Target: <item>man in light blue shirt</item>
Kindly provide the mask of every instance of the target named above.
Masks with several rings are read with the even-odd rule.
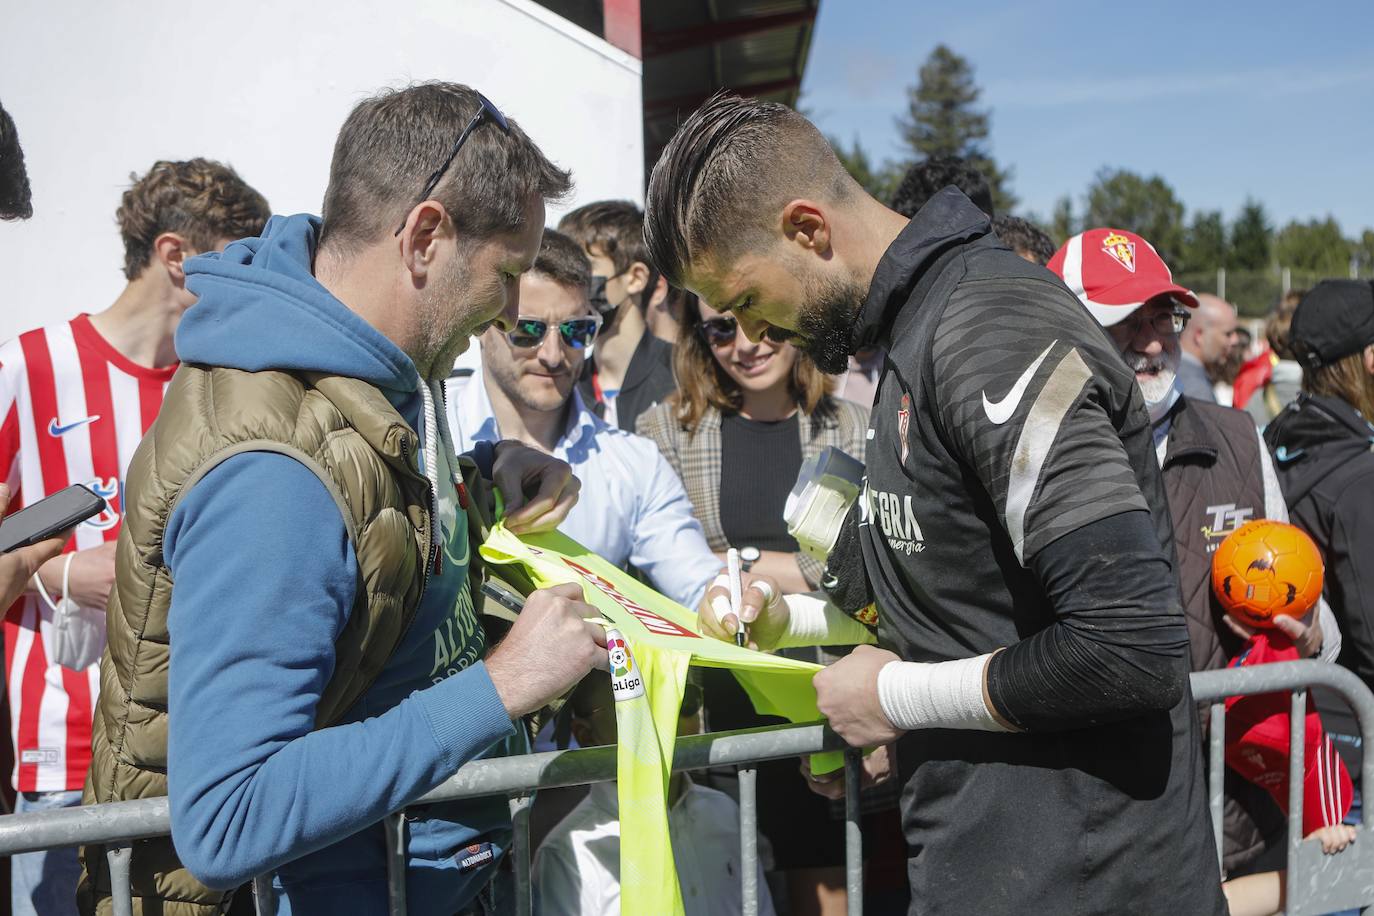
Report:
[[[520,278],[518,321],[510,333],[491,326],[480,338],[482,369],[477,375],[448,381],[448,415],[458,453],[471,449],[475,442],[515,439],[569,463],[582,484],[580,499],[559,529],[612,563],[623,567],[630,563],[645,573],[658,591],[689,608],[695,608],[723,564],[710,550],[683,486],[652,442],[607,424],[587,408],[576,390],[576,381],[602,322],[589,303],[590,268],[581,246],[563,234],[547,229],[533,268]]]

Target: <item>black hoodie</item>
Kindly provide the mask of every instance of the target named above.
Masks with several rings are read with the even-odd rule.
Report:
[[[1265,432],[1293,523],[1313,537],[1322,553],[1326,568],[1324,594],[1340,626],[1344,641],[1338,662],[1374,688],[1374,427],[1343,399],[1302,394],[1270,423]],[[1359,736],[1353,716],[1345,706],[1319,697],[1323,715],[1353,773],[1358,773],[1358,745],[1339,738]]]

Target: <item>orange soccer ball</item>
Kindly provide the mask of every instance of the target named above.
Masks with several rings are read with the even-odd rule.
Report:
[[[1212,559],[1212,588],[1223,608],[1237,621],[1256,627],[1273,627],[1275,616],[1303,617],[1316,603],[1322,592],[1324,568],[1317,546],[1306,533],[1292,525],[1266,519],[1258,519],[1245,524],[1228,535],[1217,548]]]

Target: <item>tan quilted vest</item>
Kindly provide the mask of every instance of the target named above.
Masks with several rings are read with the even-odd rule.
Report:
[[[419,438],[377,388],[352,378],[268,371],[258,373],[183,365],[172,381],[159,416],[138,449],[127,473],[124,522],[117,543],[117,579],[108,604],[108,646],[101,665],[101,692],[94,722],[91,763],[83,803],[90,804],[166,795],[169,634],[166,624],[174,585],[161,553],[164,528],[181,495],[214,467],[232,455],[248,451],[272,451],[292,456],[316,473],[339,505],[357,558],[360,580],[355,606],[336,645],[336,668],[317,711],[317,727],[334,723],[373,682],[400,643],[418,607],[428,566],[430,537],[429,482],[418,468]],[[229,895],[203,887],[181,865],[166,838],[133,843],[132,884],[136,913],[205,916],[223,911]],[[82,913],[111,913],[109,878],[103,847],[86,847],[78,902]],[[222,612],[232,613],[232,596],[227,596]]]

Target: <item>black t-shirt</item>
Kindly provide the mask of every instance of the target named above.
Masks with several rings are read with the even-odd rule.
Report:
[[[621,386],[615,393],[615,425],[624,430],[634,432],[637,419],[643,412],[664,400],[677,389],[673,373],[673,346],[646,331],[633,352]],[[584,402],[598,417],[605,418],[606,404],[599,393],[595,355],[584,362],[578,386]]]
[[[977,656],[1028,640],[1060,621],[1033,561],[1048,545],[1095,522],[1150,511],[1155,534],[1153,574],[1171,575],[1172,533],[1146,412],[1132,374],[1080,303],[1047,271],[1019,259],[993,238],[987,219],[958,192],[947,188],[928,203],[889,248],[875,275],[855,333],[855,343],[877,342],[887,353],[872,415],[859,538],[877,607],[880,644],[909,661],[940,661]],[[1224,913],[1207,811],[1198,734],[1189,693],[1171,709],[1101,724],[1057,710],[1058,720],[1026,716],[1027,734],[925,729],[907,734],[899,749],[912,897],[921,913]],[[1174,584],[1165,617],[1182,633],[1184,625]],[[1181,677],[1186,674],[1186,639],[1181,644]]]
[[[796,552],[799,546],[788,532],[783,515],[787,497],[800,471],[802,458],[798,412],[789,418],[775,422],[760,422],[733,413],[722,417],[721,428],[722,449],[719,500],[722,529],[729,544],[736,547],[752,546],[762,550]]]

